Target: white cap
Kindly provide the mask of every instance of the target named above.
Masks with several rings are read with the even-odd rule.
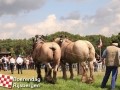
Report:
[[[111,43],[113,44],[111,45],[118,46],[118,43]]]

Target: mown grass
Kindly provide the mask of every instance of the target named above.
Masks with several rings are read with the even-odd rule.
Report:
[[[61,78],[62,74],[63,73],[59,71],[58,76],[57,83],[55,84],[50,84],[43,82],[39,83],[33,82],[13,82],[19,85],[20,84],[38,84],[41,86],[38,88],[29,88],[31,87],[27,88],[12,88],[12,90],[34,90],[32,89],[37,90],[110,90],[110,87],[111,78],[110,76],[109,80],[107,84],[107,87],[105,89],[101,89],[100,86],[102,80],[104,75],[104,72],[97,72],[93,73],[95,74],[95,82],[92,84],[86,84],[81,82],[80,79],[81,76],[77,76],[75,71],[75,78],[73,80],[67,79],[69,80],[64,80]],[[13,76],[19,78],[32,78],[37,76],[35,75],[37,75],[35,70],[25,70],[24,69],[23,74],[17,74],[17,72],[16,70],[14,74],[9,73],[11,72],[9,71],[0,71],[0,73]],[[118,74],[118,78],[116,82],[116,89],[114,90],[120,90],[120,77],[119,79],[120,75],[119,77],[120,74]],[[6,88],[1,87],[0,86],[0,90],[11,90]],[[44,75],[43,71],[42,74]]]

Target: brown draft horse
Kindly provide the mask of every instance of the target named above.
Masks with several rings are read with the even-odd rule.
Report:
[[[45,77],[46,79],[51,78],[48,80],[48,82],[55,83],[57,79],[56,77],[57,73],[57,69],[59,65],[61,56],[61,51],[60,47],[57,43],[53,42],[44,42],[43,37],[44,36],[36,35],[35,39],[34,40],[33,48],[33,52],[32,56],[35,63],[37,70],[38,79],[39,77],[42,81],[41,70],[41,66],[39,65],[44,64],[47,66],[47,72],[45,73]],[[53,79],[51,75],[51,74],[53,68]],[[49,64],[52,63],[52,66]],[[49,76],[50,74],[50,77]]]
[[[83,70],[82,79],[81,77],[82,82],[91,83],[94,81],[93,73],[94,71],[93,61],[95,58],[95,50],[93,46],[89,41],[83,40],[78,40],[74,42],[73,42],[66,38],[63,38],[63,35],[62,37],[54,39],[54,41],[58,43],[60,45],[61,49],[61,64],[63,71],[63,78],[65,79],[67,78],[65,64],[68,63],[69,65],[70,74],[70,78],[73,79],[74,74],[73,73],[72,64],[75,63],[80,63],[81,67],[82,65]],[[90,72],[90,76],[88,79],[87,75],[86,66],[86,62],[87,60]]]

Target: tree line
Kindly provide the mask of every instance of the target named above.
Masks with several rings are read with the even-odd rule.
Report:
[[[63,32],[57,32],[53,34],[47,35],[45,35],[45,38],[46,42],[52,41],[53,39],[59,37],[61,35],[63,35],[68,36],[66,37],[73,41],[80,40],[87,40],[91,42],[94,46],[97,53],[99,54],[99,49],[98,47],[100,38],[101,38],[103,45],[101,48],[102,49],[102,53],[103,51],[106,47],[106,46],[110,45],[113,40],[119,43],[119,48],[120,46],[120,33],[119,33],[116,35],[112,35],[111,37],[107,37],[103,35],[91,35],[81,36],[78,34],[72,34],[67,32],[61,31]],[[18,55],[20,54],[25,56],[26,55],[30,55],[32,52],[33,41],[32,38],[34,37],[32,37],[28,39],[0,39],[0,51],[3,52],[8,52],[6,51],[12,52],[10,53],[14,55]]]

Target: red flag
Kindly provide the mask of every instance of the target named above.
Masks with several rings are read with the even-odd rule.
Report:
[[[12,88],[13,77],[12,76],[0,74],[0,86],[10,88]]]
[[[102,45],[102,41],[100,37],[98,48],[102,47],[103,43]]]

